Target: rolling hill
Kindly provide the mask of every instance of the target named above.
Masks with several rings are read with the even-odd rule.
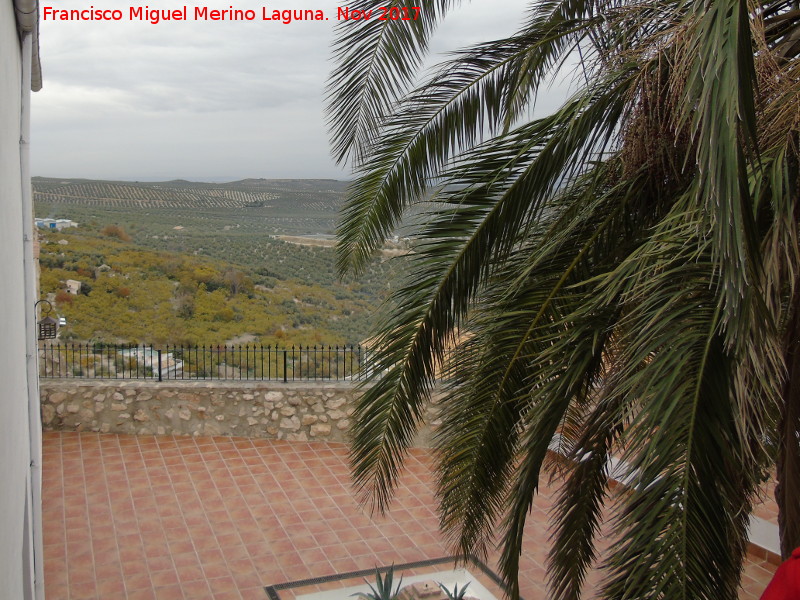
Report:
[[[330,244],[310,245],[284,242],[282,236],[332,237],[347,183],[329,180],[274,180],[252,179],[220,184],[183,181],[133,182],[43,178],[33,178],[36,217],[68,218],[78,222],[80,227],[42,234],[42,293],[58,294],[67,279],[83,281],[91,292],[68,299],[61,293],[59,312],[68,317],[72,337],[82,340],[151,342],[153,336],[164,342],[220,343],[242,337],[267,343],[358,342],[366,336],[373,317],[395,276],[399,261],[378,257],[361,277],[340,280],[335,271],[335,253]],[[226,278],[236,271],[248,282],[244,293],[233,293]],[[97,270],[105,264],[112,270]]]

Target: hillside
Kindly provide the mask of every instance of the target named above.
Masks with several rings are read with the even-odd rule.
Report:
[[[42,233],[41,259],[41,294],[56,298],[57,312],[69,320],[61,339],[123,343],[154,343],[213,344],[241,342],[272,344],[357,343],[366,337],[372,316],[385,295],[398,266],[396,260],[376,260],[359,279],[339,280],[335,273],[335,254],[330,245],[298,245],[277,239],[276,234],[304,235],[326,233],[315,227],[333,227],[345,183],[328,181],[281,181],[247,180],[224,185],[187,182],[143,183],[34,179],[36,217],[68,218],[77,221],[80,227]],[[73,296],[65,291],[65,280],[82,281],[83,292]],[[263,201],[263,206],[247,205]]]
[[[183,227],[185,231],[210,233],[235,229],[241,232],[277,234],[331,234],[334,230],[339,208],[342,204],[347,183],[333,180],[276,180],[252,179],[220,184],[177,180],[165,182],[123,182],[33,177],[33,185],[37,216],[48,217],[67,216],[78,221],[96,219],[108,221],[132,220],[127,225],[140,224],[153,234],[167,233],[175,227]]]

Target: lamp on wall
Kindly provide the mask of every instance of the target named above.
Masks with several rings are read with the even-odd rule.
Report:
[[[53,339],[57,337],[58,321],[49,315],[52,310],[52,306],[50,302],[46,300],[39,300],[35,305],[36,308],[42,302],[47,304],[45,315],[37,324],[38,340]]]

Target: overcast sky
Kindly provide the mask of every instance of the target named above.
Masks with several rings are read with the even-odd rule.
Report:
[[[155,24],[128,21],[129,7],[146,5],[136,0],[40,0],[41,9],[47,6],[59,9],[82,8],[121,9],[126,16],[122,22],[40,20],[43,89],[33,95],[32,146],[33,175],[134,180],[185,179],[219,181],[254,177],[277,178],[348,178],[350,174],[331,161],[324,112],[323,90],[330,68],[330,50],[337,6],[347,6],[346,0],[276,0],[270,1],[196,0],[194,4],[217,8],[253,8],[259,19],[251,22],[166,22]],[[512,33],[517,27],[528,3],[523,0],[474,0],[452,13],[438,29],[433,48],[438,52]],[[321,9],[331,16],[328,22],[299,21],[287,25],[260,20],[263,5],[270,9]],[[152,0],[149,8],[183,7],[184,0]]]

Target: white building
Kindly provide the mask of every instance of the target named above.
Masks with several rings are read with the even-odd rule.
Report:
[[[35,303],[37,298],[34,253],[34,227],[28,151],[30,94],[42,87],[38,53],[38,0],[0,0],[0,257],[0,280],[4,281],[0,294],[0,339],[4,340],[0,348],[0,483],[0,598],[11,600],[44,599],[41,517],[41,431],[38,394]]]
[[[35,225],[39,228],[60,231],[63,229],[71,227],[77,227],[78,223],[68,219],[37,218],[35,221]]]
[[[65,286],[65,290],[69,293],[73,295],[79,294],[82,288],[82,282],[75,280],[69,279],[64,282]]]

